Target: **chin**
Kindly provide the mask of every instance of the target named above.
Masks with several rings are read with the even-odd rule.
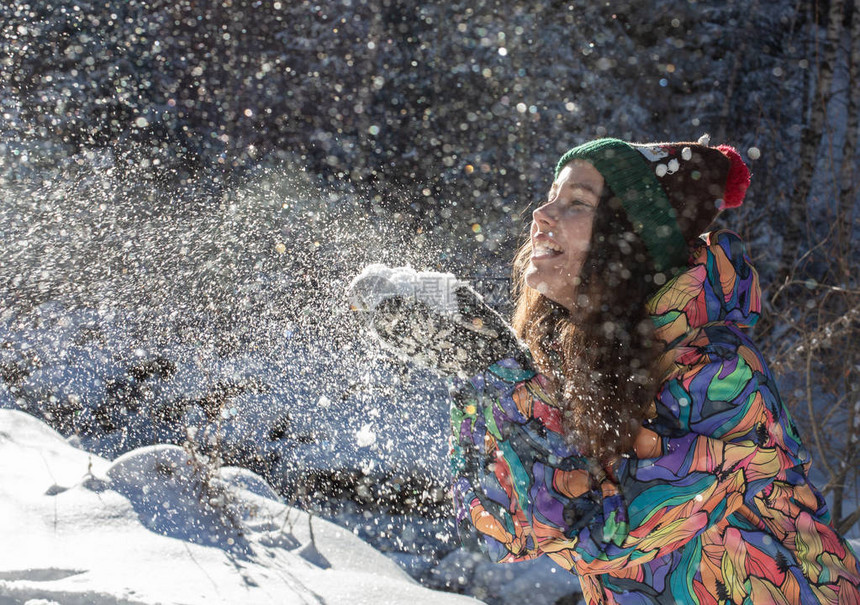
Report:
[[[553,294],[546,280],[540,278],[536,271],[526,275],[525,280],[525,285],[552,300],[554,300]]]
[[[547,288],[545,279],[541,279],[540,272],[533,264],[529,264],[524,273],[523,279],[525,284],[530,288],[540,291],[544,293]]]
[[[555,303],[570,310],[574,303],[575,289],[563,288],[559,291],[557,287],[552,287],[552,278],[548,279],[540,274],[541,272],[534,268],[531,268],[526,271],[524,278],[524,282],[526,286],[538,292]]]

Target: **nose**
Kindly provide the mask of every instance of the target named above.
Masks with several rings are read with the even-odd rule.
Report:
[[[552,210],[552,201],[544,203],[533,211],[533,222],[543,230],[544,228],[548,229],[552,227],[556,224],[557,220]]]

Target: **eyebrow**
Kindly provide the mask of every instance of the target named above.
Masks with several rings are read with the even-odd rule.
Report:
[[[600,196],[599,192],[589,185],[584,183],[574,183],[567,186],[572,189],[583,189],[593,194],[594,196],[599,198]]]

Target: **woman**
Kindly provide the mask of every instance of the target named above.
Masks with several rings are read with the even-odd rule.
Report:
[[[501,320],[465,286],[454,289],[459,312],[447,315],[419,297],[383,295],[373,302],[375,331],[390,348],[411,355],[420,349],[424,362],[452,375],[477,374],[469,380],[457,379],[452,392],[452,463],[456,517],[462,540],[504,563],[545,555],[579,575],[587,603],[859,603],[860,569],[850,546],[833,530],[823,498],[808,481],[809,459],[763,358],[743,330],[756,322],[760,307],[758,279],[736,234],[725,231],[699,238],[722,208],[740,205],[749,181],[748,171],[734,149],[698,143],[635,145],[606,138],[574,148],[560,158],[547,202],[534,211],[530,235],[515,259],[516,308],[512,327],[528,351],[522,351]],[[419,331],[411,329],[419,318],[426,325]]]

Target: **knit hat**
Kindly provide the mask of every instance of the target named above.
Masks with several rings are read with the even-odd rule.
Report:
[[[620,201],[637,234],[641,237],[653,260],[656,271],[667,272],[685,265],[689,254],[689,244],[705,231],[722,209],[740,206],[750,182],[749,170],[734,148],[723,145],[716,147],[707,147],[707,136],[697,142],[634,144],[609,138],[592,141],[571,149],[560,158],[555,171],[555,178],[570,160],[579,159],[589,162],[601,173],[607,186]]]

